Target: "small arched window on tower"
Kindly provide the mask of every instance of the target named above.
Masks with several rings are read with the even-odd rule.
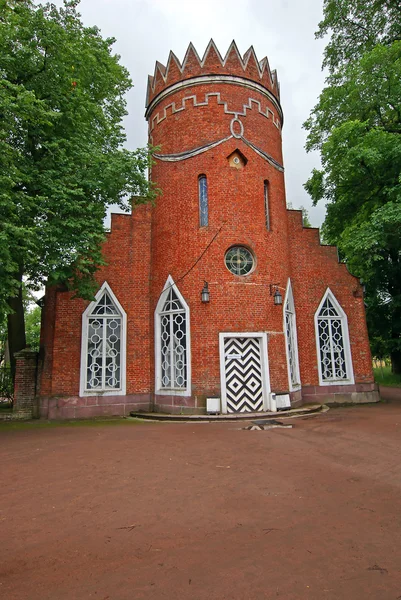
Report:
[[[203,174],[198,177],[199,201],[199,219],[200,227],[208,226],[208,191],[207,180],[206,175]]]
[[[270,228],[270,216],[269,195],[269,184],[268,180],[264,180],[264,200],[265,216],[265,220],[266,228],[269,232]]]

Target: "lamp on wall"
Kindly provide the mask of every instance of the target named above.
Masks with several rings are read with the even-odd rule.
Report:
[[[283,300],[282,295],[280,291],[279,290],[279,284],[270,284],[270,295],[273,296],[274,305],[278,306],[283,304]]]
[[[201,299],[202,303],[209,303],[210,299],[210,294],[208,286],[208,282],[204,281],[204,285],[202,290],[201,293]]]

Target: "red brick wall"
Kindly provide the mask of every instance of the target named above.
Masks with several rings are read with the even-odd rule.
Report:
[[[320,245],[318,230],[313,228],[302,228],[302,211],[288,211],[289,230],[290,234],[291,278],[296,309],[301,380],[304,386],[319,384],[314,323],[314,315],[328,286],[347,315],[355,383],[373,382],[371,354],[368,339],[362,289],[358,279],[349,273],[345,264],[339,263],[336,247]]]
[[[112,228],[104,245],[104,255],[108,264],[97,272],[97,280],[100,286],[107,281],[128,316],[127,323],[127,394],[149,393],[150,385],[149,341],[150,335],[149,306],[148,302],[150,270],[150,242],[151,224],[150,220],[151,206],[138,206],[131,215],[112,214]],[[82,314],[89,303],[79,299],[72,300],[72,294],[51,289],[47,291],[44,313],[45,326],[42,335],[42,344],[44,352],[41,385],[41,396],[79,395],[82,318]],[[54,329],[54,342],[52,334]]]
[[[219,332],[269,332],[269,368],[272,391],[288,392],[288,382],[282,308],[274,306],[269,284],[278,284],[284,297],[287,281],[291,276],[297,320],[301,378],[307,395],[314,396],[319,386],[314,325],[314,315],[328,285],[348,316],[355,381],[359,386],[370,386],[373,381],[362,294],[358,281],[338,262],[335,248],[320,246],[317,229],[303,229],[300,211],[286,211],[284,174],[265,160],[240,139],[234,138],[202,154],[177,162],[156,161],[151,177],[163,191],[155,206],[136,207],[131,216],[114,215],[104,251],[108,264],[96,275],[100,286],[107,281],[127,314],[128,329],[127,366],[127,398],[78,399],[79,388],[82,314],[88,304],[60,290],[48,290],[44,316],[41,396],[54,399],[47,403],[45,411],[53,416],[81,416],[99,414],[126,414],[126,405],[149,406],[154,386],[154,310],[168,276],[172,276],[190,308],[192,367],[192,398],[157,396],[155,404],[170,411],[201,410],[207,395],[220,395]],[[257,90],[225,82],[205,84],[179,89],[154,104],[148,116],[153,144],[160,147],[160,154],[184,152],[228,137],[233,116],[224,110],[243,112],[250,99],[258,100],[266,118],[254,102],[242,117],[245,138],[282,164],[280,114],[273,101]],[[228,73],[261,82],[252,56],[246,74],[232,53],[224,68],[212,48],[203,72],[194,54],[190,55],[183,75],[173,59],[165,83],[159,73],[151,98],[181,79],[201,74]],[[224,255],[231,245],[246,245],[256,256],[256,269],[248,277],[236,277],[224,265]],[[208,177],[209,226],[199,228],[198,177],[202,173]],[[236,148],[247,158],[247,164],[240,170],[229,165],[228,157]],[[264,180],[269,180],[270,232],[265,228]],[[210,304],[202,304],[200,298],[204,280],[209,282]],[[265,70],[262,82],[278,98],[277,89]],[[209,97],[206,106],[195,105],[206,100],[206,93],[220,94]]]
[[[37,417],[35,395],[37,364],[38,354],[27,348],[15,354],[16,362],[16,369],[14,393],[13,413],[17,416],[27,418]]]

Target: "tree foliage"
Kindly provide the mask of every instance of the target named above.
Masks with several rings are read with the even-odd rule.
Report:
[[[34,351],[39,351],[40,340],[41,318],[41,309],[38,305],[34,304],[35,305],[30,305],[28,309],[25,313],[25,317],[26,339],[27,345]]]
[[[330,74],[338,73],[342,67],[347,66],[350,62],[359,60],[362,55],[372,50],[379,44],[389,47],[395,41],[400,41],[401,6],[399,0],[324,0],[324,14],[315,38],[322,38],[326,35],[330,34],[330,41],[325,48],[323,66],[329,69]]]
[[[326,86],[305,125],[308,131],[307,150],[317,149],[321,152],[322,168],[314,171],[305,186],[315,203],[322,199],[326,201],[327,214],[323,227],[324,238],[330,243],[336,243],[351,272],[363,278],[367,289],[366,299],[368,320],[373,351],[383,354],[385,342],[387,354],[391,354],[394,371],[401,372],[401,98],[401,4],[394,1],[324,0],[324,18],[319,27],[318,37],[330,32],[331,37],[325,51],[324,64],[329,70]]]
[[[58,9],[54,4],[37,5],[29,0],[0,0],[0,213],[0,313],[14,311],[14,321],[21,323],[21,280],[34,289],[46,283],[67,282],[79,295],[89,298],[93,296],[94,272],[103,262],[101,247],[104,237],[103,221],[109,204],[117,204],[125,210],[130,210],[132,199],[143,202],[156,194],[146,178],[150,159],[147,148],[133,152],[124,148],[125,136],[121,122],[126,112],[124,95],[132,85],[127,70],[119,64],[119,56],[112,54],[113,38],[103,39],[97,27],[84,27],[77,11],[79,0],[64,0],[64,6]],[[21,335],[18,346],[24,345]]]

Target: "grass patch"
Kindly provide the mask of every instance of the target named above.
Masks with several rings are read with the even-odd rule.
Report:
[[[373,370],[374,374],[374,378],[377,383],[382,386],[397,387],[401,387],[401,375],[398,375],[391,372],[391,367],[386,365],[382,367],[374,367]]]
[[[88,419],[65,421],[46,421],[42,420],[20,421],[6,421],[0,422],[0,432],[7,431],[25,431],[41,429],[51,429],[63,427],[95,427],[123,425],[131,426],[134,425],[142,425],[146,423],[146,421],[135,418],[124,418],[104,419],[101,418],[97,419]]]

